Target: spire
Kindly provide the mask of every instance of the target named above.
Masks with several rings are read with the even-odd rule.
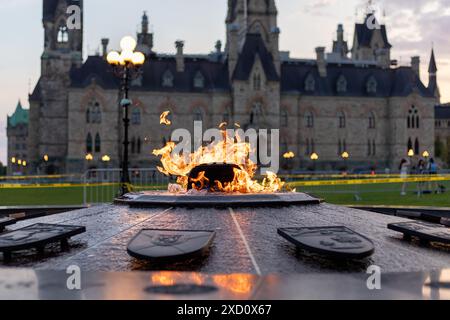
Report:
[[[145,10],[142,17],[142,34],[147,34],[148,32],[148,28],[149,22],[148,18],[147,13]]]
[[[434,49],[433,47],[431,54],[430,62],[429,66],[429,70],[428,71],[430,75],[435,74],[436,74],[438,70],[437,67],[435,59]]]

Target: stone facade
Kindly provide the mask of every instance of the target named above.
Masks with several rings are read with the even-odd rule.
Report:
[[[152,150],[160,147],[170,139],[171,131],[176,128],[193,128],[193,120],[203,120],[204,129],[215,127],[221,122],[238,123],[244,128],[269,129],[281,129],[280,142],[281,152],[293,151],[297,156],[291,160],[281,159],[283,169],[295,170],[316,167],[326,169],[338,169],[345,166],[341,154],[348,151],[350,157],[345,165],[362,168],[395,168],[411,147],[420,155],[424,150],[434,154],[434,106],[439,103],[435,68],[430,68],[430,86],[425,86],[419,79],[416,56],[411,67],[396,67],[391,65],[386,26],[373,30],[367,28],[367,21],[373,17],[369,14],[364,22],[355,26],[354,48],[350,51],[344,39],[342,26],[338,27],[337,39],[333,44],[333,52],[327,54],[322,46],[316,49],[317,59],[311,60],[290,58],[289,53],[278,50],[280,31],[277,25],[277,10],[274,0],[230,0],[226,22],[227,38],[225,49],[219,41],[214,52],[204,55],[184,55],[184,42],[177,41],[175,55],[160,55],[153,49],[153,36],[148,30],[148,18],[145,13],[142,22],[142,30],[138,35],[138,49],[146,54],[147,60],[139,77],[133,81],[131,96],[133,103],[130,109],[130,139],[131,165],[135,167],[151,167],[158,163],[158,159],[151,155]],[[122,148],[122,111],[119,105],[118,84],[105,60],[108,41],[103,39],[103,55],[91,56],[85,61],[81,60],[82,30],[69,30],[64,43],[58,35],[65,16],[64,11],[67,1],[44,1],[44,26],[46,33],[45,49],[42,58],[42,75],[30,99],[30,122],[29,157],[32,172],[82,172],[90,168],[119,167]],[[170,111],[173,124],[170,128],[159,125],[159,115],[166,110]],[[319,154],[319,160],[314,165],[310,159],[312,153]],[[105,154],[111,158],[111,162],[101,162]],[[92,161],[85,160],[88,154],[94,156]],[[44,155],[48,156],[48,161],[43,160]]]

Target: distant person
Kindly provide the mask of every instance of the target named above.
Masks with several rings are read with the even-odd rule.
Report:
[[[438,173],[438,167],[433,157],[429,161],[428,167],[428,171],[431,176],[437,175]],[[436,181],[430,181],[430,190],[437,194],[439,192],[438,185]]]
[[[416,173],[419,177],[420,179],[426,173],[427,169],[427,165],[425,161],[421,159],[418,164]],[[424,193],[425,187],[425,181],[419,181],[417,184],[418,189],[417,193],[419,197]]]
[[[406,195],[406,188],[407,184],[406,179],[408,178],[409,168],[410,164],[408,160],[404,159],[402,159],[400,164],[399,167],[400,173],[400,177],[403,181],[402,189],[401,191],[401,195],[404,196]]]

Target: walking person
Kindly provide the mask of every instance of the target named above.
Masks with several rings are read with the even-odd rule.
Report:
[[[408,160],[404,159],[402,159],[399,167],[400,173],[400,177],[403,181],[402,189],[401,192],[401,196],[406,196],[406,190],[407,184],[406,180],[408,177],[409,168],[410,164]]]

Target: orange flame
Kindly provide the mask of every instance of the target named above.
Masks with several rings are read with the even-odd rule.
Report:
[[[269,172],[261,183],[253,179],[258,165],[250,160],[251,148],[250,143],[242,142],[238,134],[234,136],[229,136],[226,130],[222,131],[223,139],[220,141],[215,141],[208,146],[202,147],[188,155],[184,155],[174,152],[176,145],[174,142],[169,142],[161,149],[153,151],[153,155],[161,157],[162,166],[157,168],[160,172],[168,176],[174,176],[178,177],[177,183],[181,188],[182,192],[186,192],[188,188],[190,172],[199,165],[216,163],[233,164],[237,165],[240,169],[234,169],[234,178],[232,182],[221,183],[220,181],[214,181],[210,182],[205,175],[205,172],[201,172],[196,179],[191,179],[193,189],[201,191],[207,185],[214,184],[214,190],[229,193],[272,193],[280,191],[285,184],[279,179],[275,173]],[[168,190],[175,193],[180,193],[180,188],[171,185]]]
[[[168,119],[167,120],[168,115],[169,117],[170,111],[166,111],[162,113],[160,117],[160,124],[163,124],[169,126],[173,123]]]

